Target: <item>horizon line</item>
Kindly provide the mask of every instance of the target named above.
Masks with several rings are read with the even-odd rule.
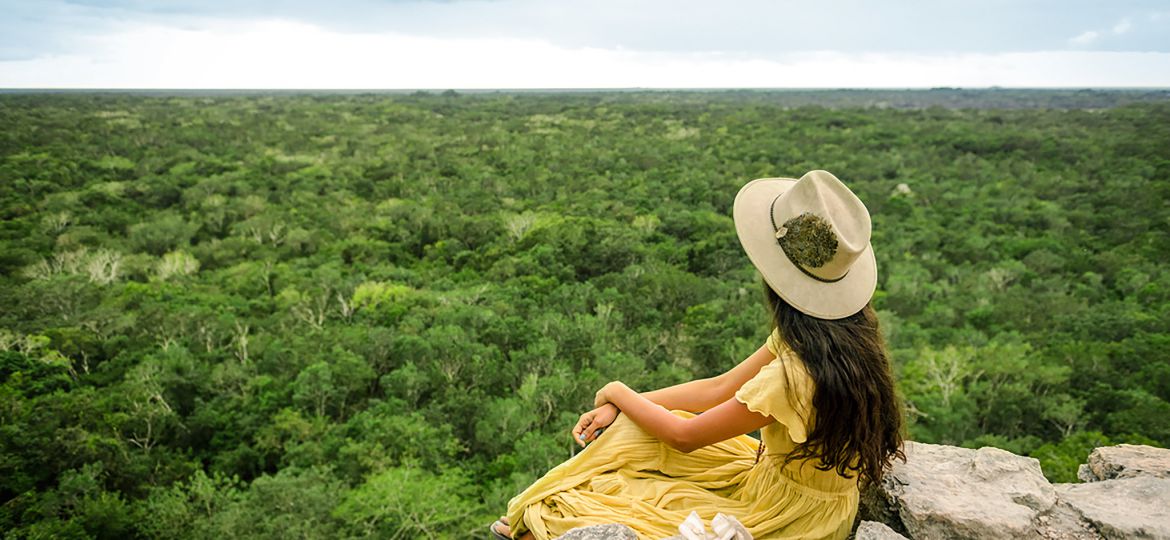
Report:
[[[1170,86],[1008,86],[993,85],[989,86],[891,86],[823,87],[649,87],[634,86],[628,87],[430,87],[408,88],[331,88],[233,87],[0,87],[0,93],[69,92],[164,92],[168,91],[189,92],[195,91],[232,92],[442,92],[583,92],[610,91],[691,91],[695,92],[728,91],[892,91],[1017,90],[1058,91],[1062,90],[1113,91],[1170,91]]]

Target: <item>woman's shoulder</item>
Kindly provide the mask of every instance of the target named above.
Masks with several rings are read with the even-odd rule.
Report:
[[[768,339],[768,348],[775,356],[770,362],[761,368],[755,377],[745,383],[734,396],[752,411],[771,416],[787,427],[789,435],[794,442],[803,442],[807,437],[809,423],[813,417],[812,398],[815,387],[806,367],[794,350],[785,343],[776,330]]]
[[[774,327],[766,340],[765,344],[768,349],[775,357],[779,358],[784,344],[784,342],[778,327]]]
[[[768,349],[775,357],[770,364],[784,373],[795,382],[803,385],[812,384],[812,379],[804,362],[799,355],[783,338],[778,328],[774,328],[767,340],[766,345]]]

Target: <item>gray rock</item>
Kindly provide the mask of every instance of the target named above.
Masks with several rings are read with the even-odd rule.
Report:
[[[879,486],[870,487],[862,497],[861,519],[881,521],[914,540],[1005,538],[1044,538],[1036,528],[1037,518],[1055,507],[1056,493],[1041,472],[1038,460],[990,447],[974,450],[940,445],[906,442],[907,463],[896,462]]]
[[[634,530],[627,526],[616,524],[601,524],[574,528],[559,537],[558,540],[637,540],[637,536]]]
[[[1148,476],[1160,478],[1170,478],[1170,449],[1166,449],[1143,445],[1120,444],[1115,446],[1096,448],[1089,456],[1087,464],[1082,464],[1078,470],[1078,478],[1085,483],[1120,478],[1131,478],[1141,476]]]
[[[1078,512],[1060,501],[1058,496],[1058,502],[1050,511],[1037,517],[1036,522],[1036,530],[1040,537],[1046,540],[1102,540],[1102,536],[1096,532],[1095,528]]]
[[[898,533],[885,524],[872,521],[861,521],[854,534],[854,540],[907,540],[906,537]]]
[[[1078,484],[1056,484],[1055,489],[1062,503],[1075,511],[1105,538],[1130,539],[1146,538],[1153,539],[1170,539],[1170,479],[1150,476],[1140,476],[1131,478],[1121,478]]]

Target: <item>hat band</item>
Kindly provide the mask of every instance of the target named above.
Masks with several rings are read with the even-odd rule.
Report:
[[[781,251],[790,262],[803,273],[809,277],[815,280],[826,283],[834,283],[842,280],[849,274],[849,269],[838,278],[828,279],[815,275],[794,260],[790,254],[785,249],[783,244],[779,238],[775,239]],[[774,233],[778,233],[780,229],[777,225],[774,215],[774,206],[776,202],[783,194],[783,192],[774,198],[770,206],[770,218]]]

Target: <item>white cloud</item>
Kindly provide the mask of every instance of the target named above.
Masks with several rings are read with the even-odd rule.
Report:
[[[182,29],[155,24],[132,24],[100,36],[78,37],[86,54],[60,55],[28,60],[0,62],[0,87],[51,88],[348,88],[368,89],[457,88],[612,88],[635,87],[676,88],[1018,86],[1170,86],[1170,53],[1060,51],[1013,53],[855,53],[823,51],[764,54],[664,52],[557,46],[539,39],[422,37],[388,33],[339,33],[300,22],[270,20],[203,25],[202,29]]]
[[[1129,18],[1123,19],[1113,26],[1112,30],[1114,34],[1120,35],[1129,32],[1133,28],[1133,24]]]
[[[1095,31],[1086,31],[1069,40],[1070,44],[1080,46],[1088,45],[1096,41],[1099,37],[1099,33]]]

